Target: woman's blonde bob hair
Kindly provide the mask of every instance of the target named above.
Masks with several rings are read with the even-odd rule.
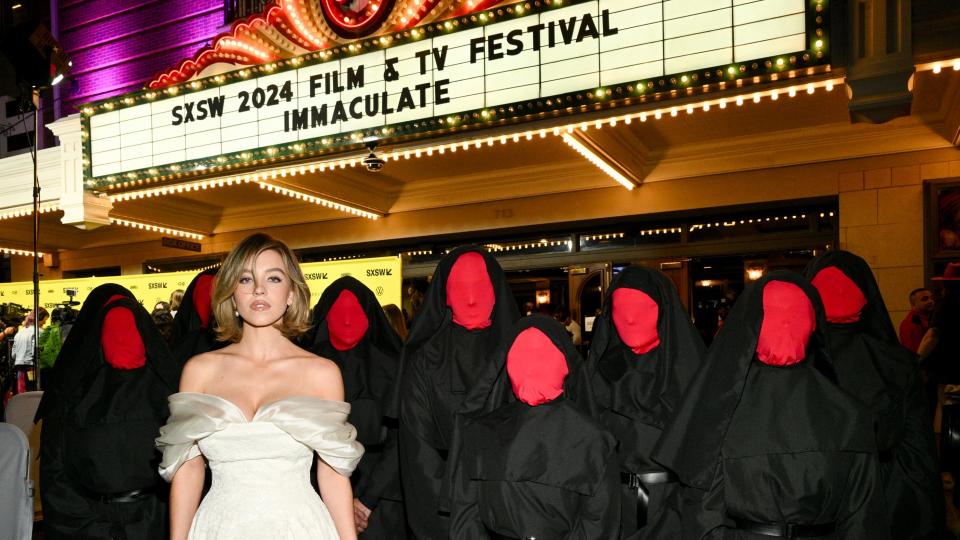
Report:
[[[212,302],[214,315],[216,322],[216,334],[219,341],[239,342],[243,334],[243,325],[236,313],[236,308],[233,296],[245,268],[249,268],[261,253],[272,250],[280,255],[290,282],[294,297],[293,303],[289,306],[280,321],[275,324],[284,336],[291,338],[297,337],[309,329],[310,307],[310,292],[296,257],[290,249],[282,242],[262,233],[256,233],[245,238],[227,255],[216,276]]]

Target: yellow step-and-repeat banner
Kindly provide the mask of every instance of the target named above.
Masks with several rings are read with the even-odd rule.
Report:
[[[126,287],[150,312],[159,301],[169,301],[171,293],[178,289],[185,290],[197,272],[172,272],[151,274],[52,280],[40,280],[40,304],[49,311],[68,299],[67,289],[77,290],[75,300],[82,303],[91,290],[104,283],[115,283]],[[311,306],[315,304],[327,286],[340,277],[349,275],[359,280],[372,290],[382,305],[393,304],[400,306],[402,301],[402,286],[401,261],[399,257],[382,257],[339,261],[304,263],[301,267],[311,292]],[[9,303],[18,304],[26,308],[33,308],[33,284],[29,282],[0,283],[0,304]]]

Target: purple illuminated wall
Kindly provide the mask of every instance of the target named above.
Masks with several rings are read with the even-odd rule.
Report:
[[[143,88],[156,73],[175,67],[182,61],[193,57],[198,50],[227,28],[223,23],[224,0],[59,0],[59,41],[73,60],[72,81],[68,81],[62,94],[62,114],[73,114],[81,104]]]

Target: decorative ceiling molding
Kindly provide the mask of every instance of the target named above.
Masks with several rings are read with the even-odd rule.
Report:
[[[401,31],[419,24],[461,15],[489,8],[504,2],[500,0],[373,0],[361,3],[365,6],[359,17],[364,17],[369,24],[354,32],[349,30],[356,21],[348,14],[339,13],[329,17],[324,14],[324,9],[341,10],[358,2],[287,0],[275,0],[260,13],[234,23],[229,31],[213,39],[212,43],[175,67],[159,74],[147,84],[148,88],[159,89],[201,77],[232,71],[243,67],[277,61],[350,43],[358,38]],[[336,29],[328,22],[331,18],[341,27]]]

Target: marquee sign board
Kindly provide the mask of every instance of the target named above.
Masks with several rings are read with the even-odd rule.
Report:
[[[84,120],[88,136],[86,176],[99,186],[138,179],[202,171],[229,163],[253,164],[266,159],[315,155],[357,145],[366,136],[388,140],[405,140],[477,126],[495,125],[516,117],[535,119],[548,112],[576,113],[610,101],[634,103],[656,93],[827,63],[823,0],[541,0],[506,6],[394,34],[366,39],[344,47],[186,83],[163,91],[145,91],[86,106]]]

